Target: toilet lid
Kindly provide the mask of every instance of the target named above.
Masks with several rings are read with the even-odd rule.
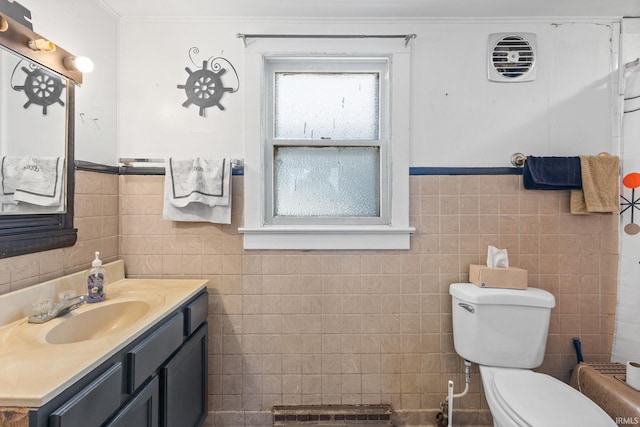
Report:
[[[568,426],[597,427],[616,426],[615,422],[599,407],[588,398],[570,386],[550,376],[530,371],[524,371],[496,372],[493,379],[496,395],[505,411],[516,417],[515,421],[524,426],[539,427],[564,427]]]

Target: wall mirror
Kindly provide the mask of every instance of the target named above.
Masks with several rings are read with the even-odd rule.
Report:
[[[81,82],[82,75],[76,72],[69,72],[64,66],[64,59],[73,56],[57,46],[55,51],[34,50],[28,46],[30,41],[44,38],[1,12],[0,19],[5,21],[4,31],[0,31],[0,258],[59,248],[73,245],[77,238],[77,231],[73,226],[74,166],[74,126],[75,82]]]
[[[40,213],[57,213],[66,211],[66,201],[64,197],[64,176],[66,159],[67,85],[67,79],[39,65],[4,48],[0,49],[0,215],[14,215]],[[33,179],[29,172],[35,172]]]

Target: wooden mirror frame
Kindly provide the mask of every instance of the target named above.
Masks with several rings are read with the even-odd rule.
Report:
[[[0,13],[0,21],[4,20],[4,31],[0,31],[0,45],[37,64],[54,71],[67,78],[66,97],[67,118],[66,123],[66,162],[65,189],[66,207],[65,212],[52,214],[40,214],[0,215],[0,258],[3,258],[66,247],[74,245],[77,239],[77,229],[73,228],[75,173],[74,155],[75,103],[75,83],[82,83],[82,72],[71,70],[67,70],[64,66],[64,58],[74,56],[58,46],[54,52],[33,51],[28,45],[29,41],[44,38],[5,14]]]

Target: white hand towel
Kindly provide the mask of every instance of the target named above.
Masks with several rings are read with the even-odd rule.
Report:
[[[28,163],[28,157],[24,156],[3,156],[1,160],[1,165],[0,169],[1,177],[1,188],[0,201],[4,204],[18,204],[14,199],[14,194],[21,178],[24,166]]]
[[[211,206],[229,206],[229,194],[224,192],[225,179],[231,166],[226,159],[215,160],[199,158],[183,160],[170,158],[168,160],[165,174],[169,177],[170,187],[170,203],[177,207],[183,207],[195,202]]]
[[[64,160],[59,157],[42,157],[30,156],[26,165],[24,165],[20,179],[14,193],[13,197],[15,201],[28,203],[41,206],[60,206],[62,189]]]
[[[214,160],[195,159],[182,161],[168,159],[165,174],[163,214],[164,219],[176,221],[205,222],[231,224],[231,201],[232,181],[231,164],[226,159]]]

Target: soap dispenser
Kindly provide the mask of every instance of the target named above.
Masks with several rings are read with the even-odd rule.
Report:
[[[89,271],[87,278],[87,303],[93,303],[103,301],[106,297],[105,287],[106,281],[106,271],[102,264],[102,262],[99,257],[100,253],[95,251],[95,258],[92,262],[92,267]]]

